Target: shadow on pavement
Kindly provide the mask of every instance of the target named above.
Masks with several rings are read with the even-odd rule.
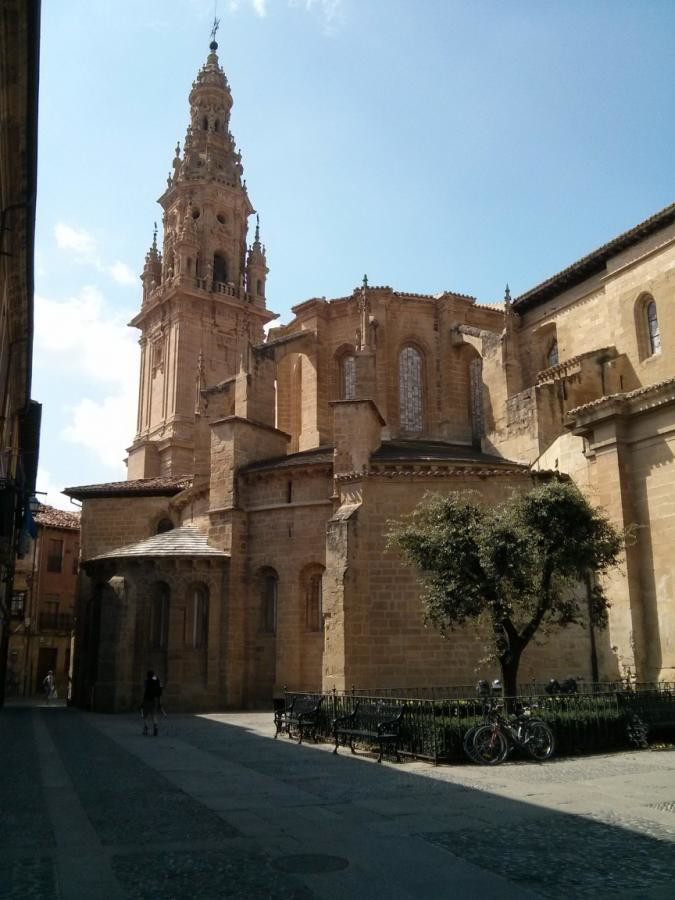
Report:
[[[35,748],[31,744],[30,716],[42,716],[80,800],[102,843],[111,847],[115,875],[129,897],[241,897],[380,896],[407,897],[536,896],[550,898],[665,897],[675,876],[675,849],[672,831],[635,813],[628,823],[563,812],[420,774],[407,764],[381,766],[361,757],[334,755],[281,738],[275,741],[249,728],[198,715],[171,717],[158,739],[140,737],[140,721],[127,716],[83,715],[73,710],[6,709],[0,713],[0,765],[14,777],[3,777],[0,795],[4,822],[31,837],[37,877],[54,843],[54,836],[39,825],[42,801],[35,777]],[[24,859],[28,842],[11,836],[0,851],[0,896],[21,896],[3,891],[16,876],[16,859]],[[545,765],[529,767],[524,791],[548,783]],[[3,811],[21,808],[21,795],[29,800],[26,811],[6,820]],[[575,777],[556,766],[555,784]],[[30,897],[55,896],[31,892]]]

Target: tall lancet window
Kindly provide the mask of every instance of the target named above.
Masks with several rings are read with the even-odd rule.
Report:
[[[342,386],[342,399],[347,400],[355,399],[356,395],[356,383],[355,360],[354,356],[350,354],[344,356],[342,360],[341,370]]]
[[[557,340],[554,340],[551,344],[548,351],[546,359],[547,367],[552,367],[558,365],[559,361],[558,347]]]
[[[661,349],[661,345],[660,330],[658,321],[656,305],[654,301],[650,300],[646,306],[647,331],[649,343],[650,355],[658,353]]]
[[[415,347],[409,345],[402,349],[399,356],[399,389],[400,427],[402,432],[410,434],[417,434],[423,431],[423,388],[422,355]]]

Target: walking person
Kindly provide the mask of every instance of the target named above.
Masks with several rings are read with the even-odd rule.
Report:
[[[153,670],[148,670],[146,680],[144,686],[144,691],[141,708],[144,723],[143,732],[144,736],[148,734],[148,724],[150,718],[152,720],[153,732],[153,736],[158,736],[158,714],[161,708],[161,702],[162,686],[160,680]]]
[[[56,699],[57,697],[56,685],[53,670],[49,670],[43,681],[42,685],[47,704],[49,704],[52,699]]]

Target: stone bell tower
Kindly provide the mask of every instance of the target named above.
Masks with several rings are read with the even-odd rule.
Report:
[[[142,272],[143,296],[141,310],[129,324],[140,329],[141,361],[137,432],[128,456],[128,478],[133,479],[169,475],[192,474],[193,459],[196,383],[211,386],[235,375],[246,362],[249,344],[263,341],[263,325],[276,316],[266,309],[266,260],[258,229],[250,249],[247,244],[248,217],[254,213],[242,176],[241,158],[229,128],[232,98],[226,77],[219,64],[215,39],[206,61],[198,73],[189,96],[190,118],[182,153],[178,144],[166,188],[158,202],[162,205],[163,242],[161,253],[157,245],[157,229]]]

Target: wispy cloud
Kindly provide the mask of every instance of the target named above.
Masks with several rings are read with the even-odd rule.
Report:
[[[324,32],[327,34],[333,33],[339,26],[343,20],[344,12],[342,6],[342,0],[288,0],[289,6],[303,8],[308,12],[316,14],[320,19]]]
[[[110,275],[117,283],[125,285],[136,285],[140,282],[138,276],[132,271],[128,265],[121,261],[117,261],[107,268]]]
[[[77,256],[88,262],[98,259],[97,258],[96,240],[90,234],[83,229],[73,227],[63,222],[59,222],[55,225],[54,232],[55,239],[59,249],[72,252]]]
[[[101,258],[95,237],[82,228],[72,226],[64,222],[58,222],[54,228],[54,237],[58,248],[62,251],[71,255],[75,261],[81,264],[88,265],[107,275],[120,285],[138,285],[138,279],[129,266],[125,263],[118,260],[111,264],[104,262]]]
[[[124,326],[126,317],[110,309],[102,293],[96,287],[86,286],[77,294],[65,300],[57,300],[35,295],[35,346],[43,365],[50,367],[53,371],[62,371],[82,376],[82,384],[90,385],[90,394],[67,408],[68,419],[61,433],[63,437],[94,452],[105,465],[116,470],[122,478],[124,450],[132,440],[134,431],[139,360],[139,350],[133,333]]]
[[[66,496],[61,493],[62,488],[68,485],[58,485],[54,482],[52,474],[41,466],[39,466],[37,476],[36,488],[38,492],[38,499],[40,503],[66,510],[75,511],[75,507]]]
[[[333,33],[343,19],[342,0],[228,0],[226,9],[230,13],[235,13],[244,8],[249,8],[260,18],[266,18],[274,3],[278,7],[283,2],[287,7],[302,9],[317,16],[325,33]]]

